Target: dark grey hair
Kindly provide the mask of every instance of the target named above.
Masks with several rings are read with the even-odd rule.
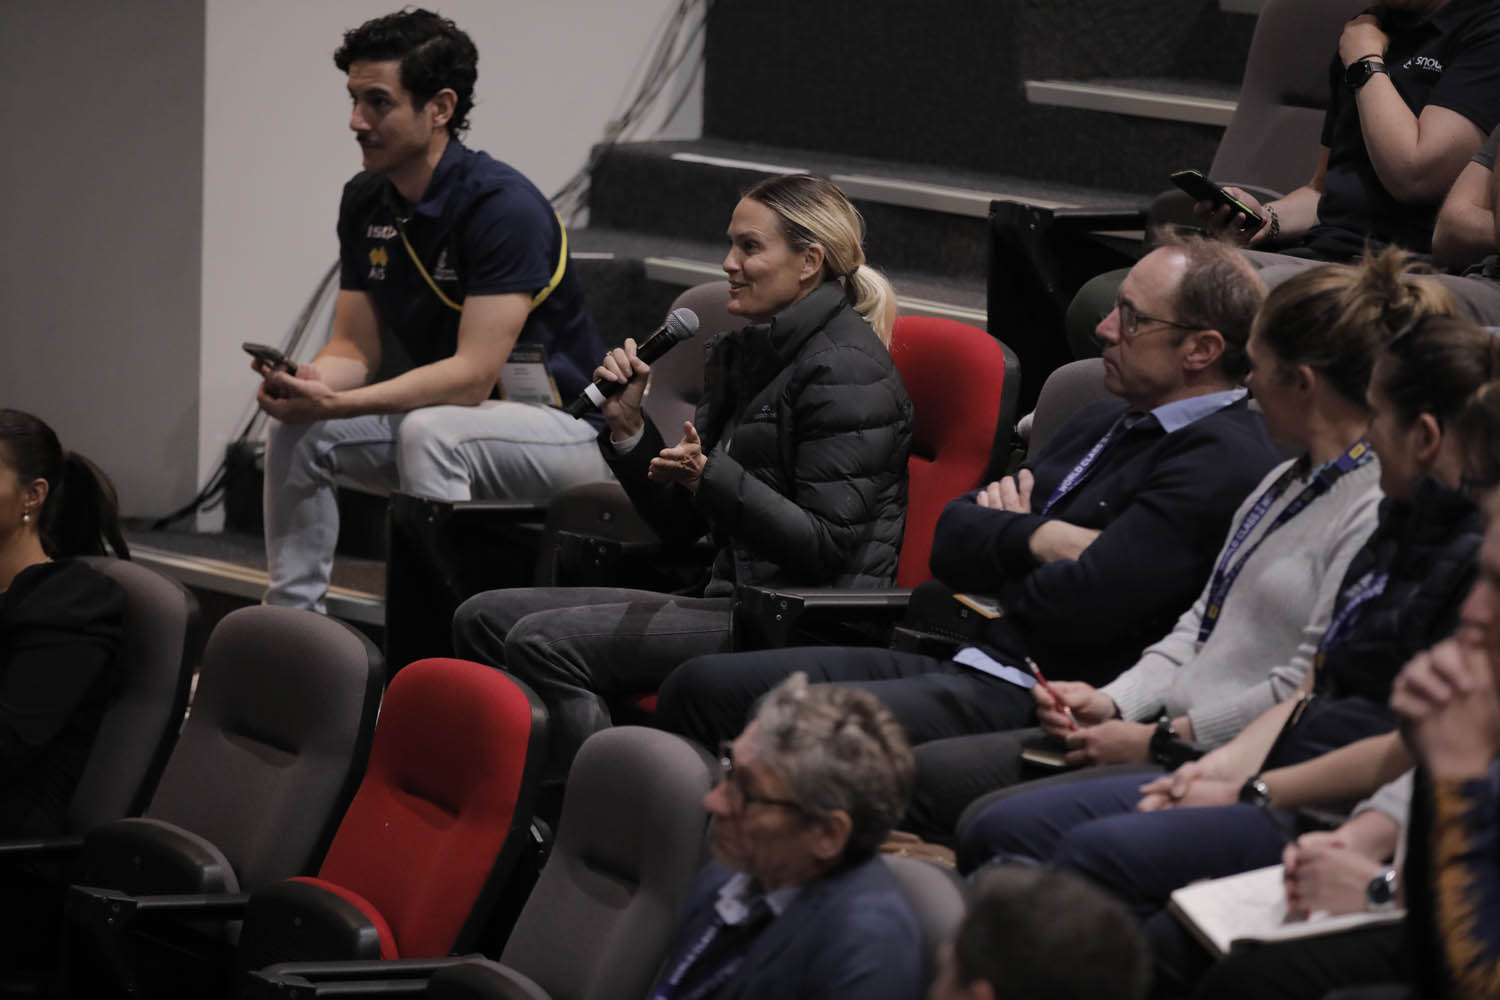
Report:
[[[870,857],[905,812],[914,779],[915,763],[903,730],[882,702],[869,692],[828,684],[809,685],[806,675],[798,671],[764,696],[755,718],[758,728],[755,750],[757,759],[785,782],[791,798],[814,818],[842,809],[852,818],[852,830],[842,860],[853,863]]]

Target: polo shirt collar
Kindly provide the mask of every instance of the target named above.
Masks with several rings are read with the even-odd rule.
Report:
[[[1164,404],[1150,411],[1166,433],[1171,433],[1238,401],[1247,395],[1247,390],[1241,386],[1236,388],[1189,397]]]
[[[460,162],[467,150],[458,140],[451,137],[432,175],[420,201],[414,209],[414,214],[435,218],[442,218],[448,199],[457,186],[454,182],[459,172]]]

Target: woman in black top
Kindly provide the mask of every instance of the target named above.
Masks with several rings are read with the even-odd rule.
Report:
[[[54,432],[40,419],[18,410],[0,410],[0,836],[59,832],[65,827],[66,809],[114,687],[112,667],[120,636],[124,597],[119,585],[72,555],[104,554],[106,538],[117,554],[128,554],[116,524],[114,491],[89,460],[62,449]]]

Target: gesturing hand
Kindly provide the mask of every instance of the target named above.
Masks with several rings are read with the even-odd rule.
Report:
[[[696,493],[707,458],[702,451],[700,438],[692,422],[684,421],[684,436],[678,445],[664,449],[651,461],[648,471],[649,478],[657,481],[682,483],[690,492]]]

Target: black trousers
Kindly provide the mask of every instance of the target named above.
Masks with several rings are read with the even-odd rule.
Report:
[[[710,747],[740,734],[760,697],[793,672],[804,671],[811,682],[835,682],[866,689],[881,698],[904,728],[913,746],[974,734],[1006,733],[1034,722],[1034,700],[1030,691],[953,661],[886,649],[853,647],[798,647],[785,649],[702,656],[689,660],[672,673],[660,690],[658,724]],[[938,770],[960,774],[964,763],[947,750]],[[951,789],[943,792],[945,802],[967,795],[968,783],[955,779]],[[943,815],[952,814],[944,830],[951,834],[953,821],[968,799],[943,807]],[[973,746],[970,758],[985,764],[991,751],[983,743]],[[974,794],[998,787],[980,780]]]
[[[1402,927],[1398,924],[1294,941],[1246,947],[1213,964],[1192,995],[1203,1000],[1249,1000],[1274,997],[1280,1000],[1317,1000],[1337,991],[1359,988],[1352,996],[1386,997],[1402,988],[1393,985],[1377,990],[1377,985],[1409,983],[1410,963]],[[1147,932],[1157,953],[1159,978],[1163,974],[1164,949],[1155,928]]]

